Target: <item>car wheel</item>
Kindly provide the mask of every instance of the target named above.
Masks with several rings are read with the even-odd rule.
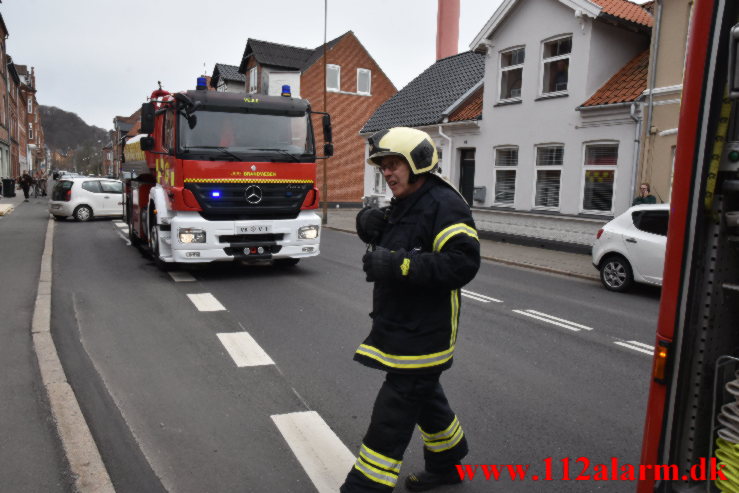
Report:
[[[77,207],[73,214],[76,221],[84,222],[90,220],[93,216],[93,212],[90,206],[82,205]]]
[[[601,262],[600,273],[600,278],[602,283],[606,289],[617,292],[624,292],[630,288],[634,280],[632,268],[630,264],[624,257],[617,255],[612,255],[607,257]]]
[[[299,263],[300,259],[296,258],[285,258],[281,259],[277,259],[273,261],[275,266],[286,267],[291,267],[296,265]]]

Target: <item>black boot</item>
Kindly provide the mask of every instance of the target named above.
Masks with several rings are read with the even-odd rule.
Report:
[[[462,480],[456,468],[450,471],[442,473],[430,472],[425,470],[421,472],[409,474],[406,478],[405,483],[406,488],[411,491],[426,491],[443,485],[456,484],[461,483]]]

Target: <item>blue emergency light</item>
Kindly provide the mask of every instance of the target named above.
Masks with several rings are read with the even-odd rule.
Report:
[[[289,85],[282,85],[282,89],[281,96],[290,97],[291,97],[291,89]]]
[[[207,78],[205,77],[198,77],[197,80],[196,89],[199,90],[207,90]]]
[[[212,197],[215,198],[220,198],[221,194],[221,192],[219,191],[212,191],[211,194]]]

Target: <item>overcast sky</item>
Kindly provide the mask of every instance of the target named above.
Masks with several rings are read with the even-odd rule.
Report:
[[[110,130],[114,116],[132,114],[161,80],[165,89],[172,91],[194,89],[196,77],[205,70],[210,76],[216,62],[239,66],[247,38],[251,38],[310,48],[321,46],[324,36],[324,0],[124,0],[1,0],[0,9],[9,32],[7,48],[15,63],[35,67],[39,103],[77,113],[89,124]],[[351,30],[399,90],[435,61],[436,0],[328,0],[328,20],[327,35],[329,40]],[[461,0],[460,50],[465,51],[499,4],[501,0]]]
[[[196,78],[202,73],[212,74],[215,62],[239,66],[247,38],[251,38],[309,48],[319,47],[324,40],[324,0],[0,0],[0,10],[10,34],[6,45],[15,63],[35,68],[39,103],[77,113],[89,124],[111,130],[114,115],[127,116],[135,111],[161,80],[165,89],[172,91],[194,89]],[[327,36],[329,41],[351,30],[399,90],[434,62],[437,0],[328,0]],[[502,0],[461,0],[459,49],[464,52],[500,4]]]

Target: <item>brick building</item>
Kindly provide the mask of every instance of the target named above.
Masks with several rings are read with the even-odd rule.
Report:
[[[0,178],[5,178],[13,176],[11,167],[10,150],[10,138],[8,120],[8,69],[7,64],[3,62],[6,60],[6,40],[9,34],[1,14],[0,15],[0,63],[0,81],[0,94],[2,94],[2,98],[0,98]]]
[[[331,114],[333,129],[334,157],[318,162],[317,185],[323,193],[323,167],[325,162],[328,178],[328,202],[332,204],[353,205],[361,203],[364,190],[364,174],[365,152],[364,140],[359,136],[360,129],[379,106],[397,92],[396,88],[351,30],[326,44],[326,89],[324,93],[324,45],[311,49],[249,39],[237,72],[244,75],[246,93],[279,95],[283,83],[291,86],[293,96],[308,99],[314,111],[326,111]],[[218,71],[213,74],[210,86],[217,88],[224,85],[220,79],[229,72],[225,64],[217,64]],[[323,147],[320,119],[316,118],[313,123],[316,129],[317,145],[320,154]]]

